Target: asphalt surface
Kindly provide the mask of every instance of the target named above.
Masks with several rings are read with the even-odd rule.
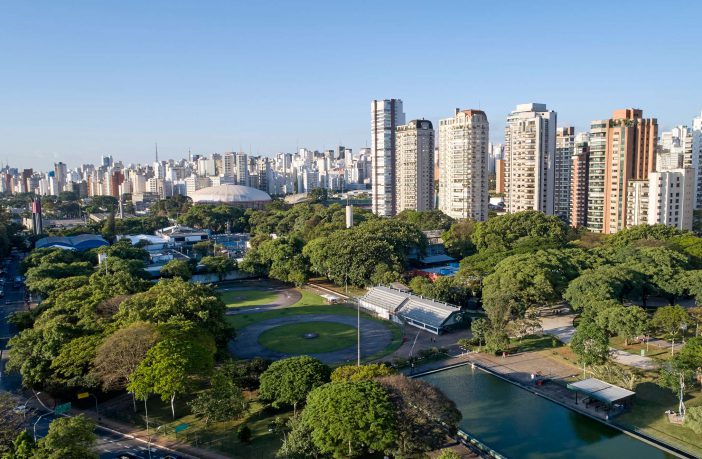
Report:
[[[0,314],[0,384],[0,390],[13,393],[22,398],[26,398],[26,394],[22,393],[21,378],[17,373],[5,373],[5,366],[7,359],[7,341],[17,333],[16,329],[8,323],[8,317],[14,312],[26,309],[24,287],[14,289],[13,282],[15,277],[19,275],[19,260],[13,258],[8,266],[3,268],[6,272],[4,276],[5,284],[3,288],[4,297],[0,299],[0,306],[2,310]],[[96,427],[97,439],[96,450],[99,454],[100,459],[113,459],[119,457],[119,453],[127,452],[140,459],[160,459],[174,453],[151,446],[151,455],[148,450],[148,444],[128,437],[101,427]],[[50,422],[57,417],[51,411],[40,410],[28,413],[28,424],[32,434],[36,425],[36,438],[42,438],[47,434]]]

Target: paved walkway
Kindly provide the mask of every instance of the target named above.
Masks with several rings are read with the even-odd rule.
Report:
[[[283,325],[306,322],[333,322],[351,326],[356,328],[358,318],[349,316],[342,316],[331,314],[302,314],[294,316],[274,318],[249,325],[237,331],[237,335],[229,344],[229,349],[231,353],[242,359],[249,359],[260,357],[273,360],[278,360],[299,354],[287,354],[274,351],[259,344],[258,337],[265,331]],[[361,317],[361,356],[364,358],[384,350],[392,342],[392,332],[380,322]],[[355,362],[357,358],[357,349],[355,345],[348,348],[336,351],[309,355],[328,364],[333,364],[347,362]]]
[[[562,342],[566,344],[570,342],[575,331],[573,324],[573,319],[577,316],[573,314],[559,316],[552,316],[541,318],[541,322],[544,333],[554,336]],[[652,358],[629,353],[621,350],[610,347],[611,354],[611,358],[618,363],[624,365],[646,370],[652,370],[658,368],[658,363]]]

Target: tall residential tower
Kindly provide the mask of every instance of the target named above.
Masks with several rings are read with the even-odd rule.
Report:
[[[483,222],[488,216],[488,184],[489,180],[488,165],[489,126],[485,113],[480,110],[456,110],[454,117],[440,120],[439,133],[440,170],[439,187],[439,208],[449,216],[459,219],[467,218]]]
[[[395,202],[396,196],[395,158],[396,154],[395,141],[395,131],[398,126],[405,124],[405,117],[402,100],[398,99],[386,99],[384,100],[373,100],[371,104],[371,136],[372,186],[372,210],[376,215],[385,216],[391,216],[396,214]]]
[[[395,187],[396,192],[395,209],[397,213],[407,209],[423,211],[432,209],[434,201],[434,182],[433,178],[434,158],[434,132],[432,123],[427,120],[413,120],[406,124],[397,127],[395,143],[396,148],[395,171],[396,182]]]
[[[545,104],[535,103],[517,105],[516,109],[508,116],[505,131],[505,145],[504,149],[505,165],[505,203],[508,212],[512,213],[527,210],[537,210],[550,215],[554,213],[555,172],[556,112],[548,111]]]

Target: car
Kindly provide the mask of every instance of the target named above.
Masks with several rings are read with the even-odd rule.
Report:
[[[119,452],[121,453],[117,453],[114,457],[114,459],[142,459],[141,457],[132,453],[128,452]]]
[[[178,455],[174,454],[168,454],[160,457],[162,458],[160,459],[184,459],[183,456]]]

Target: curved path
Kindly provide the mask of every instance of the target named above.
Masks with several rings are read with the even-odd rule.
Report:
[[[334,322],[356,327],[358,318],[350,316],[342,316],[331,314],[302,314],[294,316],[275,318],[251,324],[237,331],[237,335],[228,345],[229,351],[238,358],[249,359],[260,357],[272,360],[277,360],[297,355],[277,352],[263,346],[258,341],[259,335],[265,331],[283,325],[307,322]],[[392,340],[392,332],[381,323],[365,318],[361,318],[361,357],[364,358],[382,351],[388,347]],[[355,362],[357,358],[357,350],[355,345],[348,348],[330,352],[309,354],[327,364],[333,364],[349,362]]]
[[[236,307],[230,307],[225,311],[225,315],[230,315],[245,314],[269,310],[286,308],[295,304],[302,298],[302,294],[296,289],[287,287],[283,288],[269,287],[258,288],[261,290],[276,292],[277,295],[275,300],[267,304],[263,304],[254,306]],[[250,290],[251,287],[235,287],[231,288],[227,288],[219,289],[220,292],[235,292],[238,290]]]

